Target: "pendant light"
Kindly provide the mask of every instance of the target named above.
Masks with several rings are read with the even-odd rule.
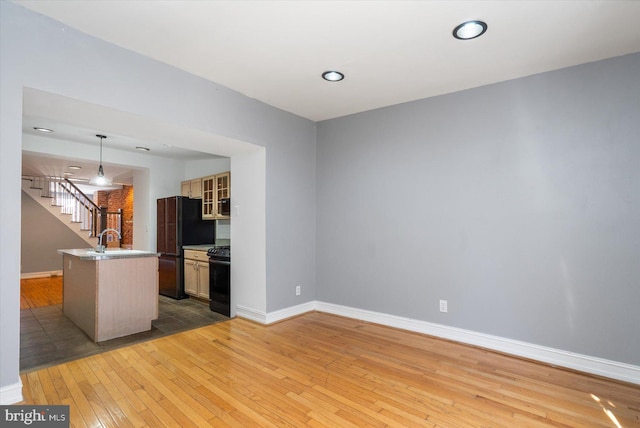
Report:
[[[100,138],[100,162],[98,170],[97,176],[91,179],[90,184],[100,186],[108,186],[112,184],[111,180],[107,179],[104,175],[102,163],[102,147],[103,139],[107,138],[105,135],[96,134],[96,137]]]

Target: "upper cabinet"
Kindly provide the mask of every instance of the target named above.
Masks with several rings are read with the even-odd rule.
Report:
[[[202,178],[202,219],[230,219],[230,171],[218,174],[209,176]]]
[[[196,179],[188,180],[181,182],[181,196],[187,197],[195,199],[199,199],[203,197],[202,190],[202,181],[201,177]]]

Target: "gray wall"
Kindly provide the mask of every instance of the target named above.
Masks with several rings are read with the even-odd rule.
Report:
[[[447,325],[632,364],[640,364],[640,175],[640,53],[318,123],[317,148],[317,300]],[[449,313],[439,313],[438,299],[448,299]]]
[[[20,187],[22,94],[25,86],[148,118],[266,147],[266,190],[265,224],[267,244],[261,252],[266,255],[266,290],[262,290],[268,312],[315,299],[315,123],[261,103],[229,89],[169,66],[83,34],[10,2],[2,1],[0,7],[0,192],[3,196],[0,213],[0,335],[2,342],[0,349],[0,388],[13,388],[19,381],[19,287],[20,243]],[[297,298],[292,287],[297,281],[305,284],[307,292]],[[150,183],[154,184],[162,172],[150,171]],[[142,184],[133,182],[138,190]],[[149,189],[152,196],[159,192]]]
[[[62,257],[56,250],[63,248],[86,248],[90,246],[72,230],[23,191],[21,199],[21,273],[28,273],[62,271]]]

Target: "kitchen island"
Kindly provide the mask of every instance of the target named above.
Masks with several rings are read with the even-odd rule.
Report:
[[[103,254],[92,249],[62,249],[57,252],[63,255],[63,313],[87,334],[95,343],[149,330],[151,329],[151,321],[158,318],[158,254],[154,252],[135,250],[107,249]]]

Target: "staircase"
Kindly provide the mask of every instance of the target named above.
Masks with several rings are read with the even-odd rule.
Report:
[[[66,178],[42,176],[23,176],[22,189],[30,196],[73,230],[92,247],[97,244],[97,238],[101,230],[106,227],[106,209],[98,207],[93,201]]]

